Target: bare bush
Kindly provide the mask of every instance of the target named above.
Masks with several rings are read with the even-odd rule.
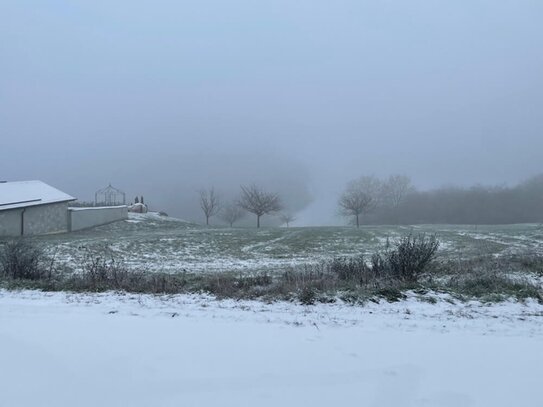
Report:
[[[0,248],[0,273],[2,288],[35,288],[45,290],[96,291],[118,290],[137,293],[170,294],[207,292],[219,298],[278,300],[295,300],[307,305],[319,302],[332,302],[338,299],[354,304],[383,298],[389,301],[397,301],[405,297],[405,290],[444,290],[460,298],[482,298],[493,302],[513,297],[518,299],[535,298],[543,302],[543,292],[537,278],[541,264],[539,255],[526,253],[500,257],[484,256],[462,260],[434,260],[439,243],[435,237],[409,235],[368,258],[361,256],[335,258],[327,261],[290,267],[282,272],[271,275],[266,273],[224,273],[210,274],[188,273],[154,273],[144,269],[132,270],[107,247],[88,253],[83,262],[81,272],[67,275],[52,267],[52,260],[30,241],[10,241]]]
[[[186,292],[187,280],[185,273],[177,273],[173,274],[165,273],[152,273],[145,269],[135,270],[131,270],[122,259],[117,258],[107,247],[97,252],[87,253],[82,265],[83,269],[81,273],[73,275],[63,283],[69,289],[80,291],[96,291],[119,290],[128,292],[149,293],[157,294],[162,293],[167,293],[169,294]]]
[[[271,286],[273,281],[271,276],[266,273],[260,273],[262,274],[246,275],[218,274],[211,276],[205,276],[200,283],[203,290],[220,298],[234,298],[238,299],[249,298],[255,298],[261,296],[264,292],[271,291]]]
[[[474,288],[470,288],[471,282],[479,279],[483,282],[488,277],[488,273],[478,273],[475,267],[471,265],[461,279],[450,278],[453,275],[458,275],[460,266],[452,263],[434,262],[439,246],[439,241],[435,236],[417,235],[409,235],[402,238],[392,245],[387,242],[387,247],[383,250],[372,255],[368,261],[363,255],[348,257],[337,257],[316,267],[319,272],[319,278],[311,281],[312,288],[317,280],[333,290],[355,290],[360,288],[391,300],[396,300],[402,297],[401,290],[427,284],[431,286],[432,279],[437,276],[449,276],[450,284],[439,283],[435,288],[443,288],[466,289],[469,294],[478,293]],[[539,298],[536,290],[524,281],[509,281],[505,274],[511,265],[504,264],[494,265],[492,259],[482,259],[478,267],[491,268],[499,271],[500,275],[496,277],[497,285],[481,284],[481,292],[502,291],[507,283],[511,291],[515,288],[525,287],[524,291],[519,291],[519,295],[531,295]]]
[[[491,268],[479,269],[472,270],[468,273],[457,274],[453,276],[445,282],[444,286],[460,294],[472,297],[484,297],[489,298],[499,296],[506,298],[513,297],[518,299],[533,298],[543,301],[543,294],[539,288],[532,282],[526,278],[522,278],[510,275],[498,269]]]
[[[536,279],[530,278],[530,273],[537,273],[537,269],[532,268],[534,259],[538,256],[534,254],[515,255],[496,257],[487,255],[469,259],[449,260],[440,262],[435,272],[438,276],[438,283],[432,285],[436,288],[448,290],[463,296],[472,297],[483,297],[490,300],[499,300],[512,297],[517,299],[534,298],[543,301],[543,291]]]
[[[341,280],[355,281],[365,286],[379,286],[394,281],[416,282],[434,258],[440,243],[434,236],[429,238],[423,235],[417,236],[409,235],[399,240],[393,248],[388,247],[382,252],[375,253],[368,264],[363,256],[341,257],[333,259],[329,264],[329,270]]]
[[[6,242],[0,249],[0,271],[2,276],[14,279],[38,280],[52,277],[51,276],[53,264],[53,260],[47,257],[42,249],[29,240],[23,239],[19,239]]]
[[[526,271],[535,273],[538,275],[543,276],[543,254],[537,254],[533,253],[531,254],[527,254],[514,256],[513,259],[519,263]]]
[[[367,266],[364,256],[356,256],[352,257],[338,257],[333,259],[329,264],[329,270],[341,280],[347,281],[362,282],[371,271],[371,268]]]
[[[392,277],[411,282],[416,282],[434,258],[439,247],[439,242],[435,236],[428,237],[424,235],[415,236],[410,234],[402,239],[397,243],[395,248],[386,250],[383,254],[375,254],[372,260],[373,268],[380,268],[383,272],[387,273]]]
[[[114,256],[103,253],[99,255],[88,254],[83,266],[83,271],[81,275],[82,279],[88,283],[90,289],[94,290],[113,289],[121,289],[125,288],[126,284],[130,277],[137,277],[134,273],[130,276],[129,270],[123,262],[119,260],[116,260]]]

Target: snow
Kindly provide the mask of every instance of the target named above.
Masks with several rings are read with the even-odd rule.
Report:
[[[128,207],[125,205],[119,205],[115,206],[103,206],[83,207],[69,207],[69,210],[74,211],[86,211],[93,210],[108,209],[123,208]]]
[[[372,254],[384,249],[387,238],[392,244],[411,231],[406,227],[384,226],[363,227],[359,229],[339,227],[291,228],[249,228],[203,227],[178,219],[149,212],[145,214],[129,213],[126,220],[74,233],[42,236],[36,238],[61,265],[76,272],[81,270],[88,252],[80,249],[84,247],[94,253],[103,253],[105,246],[114,252],[117,260],[122,261],[131,270],[136,271],[206,273],[219,272],[254,273],[281,273],[292,267],[302,267],[329,260],[334,257],[363,255],[369,260]],[[471,226],[432,225],[418,226],[417,232],[437,235],[440,242],[438,257],[442,259],[471,259],[483,256],[510,256],[514,254],[543,255],[543,225],[496,225],[477,228],[480,239],[471,238],[470,234],[475,229]],[[498,238],[505,243],[497,243]]]
[[[540,385],[543,369],[543,306],[531,301],[525,303],[511,302],[489,305],[476,302],[460,303],[444,295],[433,294],[437,304],[428,304],[412,293],[402,302],[352,306],[342,303],[305,306],[282,302],[269,304],[249,301],[219,301],[206,296],[154,296],[144,295],[43,293],[32,291],[12,292],[0,291],[0,406],[319,406],[342,405],[389,406],[543,406],[543,390]]]
[[[146,213],[138,213],[128,212],[129,219],[136,221],[143,222],[154,221],[152,220],[163,222],[173,222],[191,224],[191,223],[183,219],[162,215],[158,212],[154,211],[150,211]]]
[[[34,180],[34,181],[0,182],[0,210],[19,208],[37,205],[75,200],[75,198],[41,181]]]

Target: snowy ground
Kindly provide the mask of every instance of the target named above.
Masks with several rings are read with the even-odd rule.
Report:
[[[543,253],[543,226],[535,224],[519,225],[475,226],[428,225],[412,226],[369,226],[358,229],[351,227],[263,228],[259,230],[251,228],[204,227],[151,213],[147,214],[131,214],[128,220],[74,233],[46,236],[37,238],[59,262],[75,269],[80,268],[89,252],[104,255],[104,247],[108,247],[117,259],[123,259],[127,266],[136,270],[179,272],[195,272],[254,271],[283,272],[287,267],[316,262],[336,256],[365,254],[370,255],[383,248],[388,238],[392,241],[411,232],[418,233],[436,234],[441,242],[440,256],[451,258],[468,258],[486,254],[497,256],[514,253]]]
[[[305,306],[284,302],[272,303],[226,300],[194,295],[159,296],[124,294],[79,294],[0,290],[0,407],[37,406],[128,406],[132,407],[193,406],[443,406],[543,406],[543,306],[533,301],[486,305],[476,302],[462,303],[444,295],[410,293],[405,301],[356,306],[340,303]],[[543,227],[539,225],[482,226],[431,226],[403,227],[252,229],[206,228],[169,218],[151,215],[132,215],[128,220],[80,232],[35,238],[60,262],[77,269],[88,255],[106,246],[130,267],[140,270],[203,272],[278,270],[334,256],[376,252],[389,240],[413,232],[436,233],[442,244],[439,256],[459,258],[517,253],[543,253]]]
[[[543,306],[531,301],[524,304],[508,302],[487,306],[476,302],[460,303],[436,294],[437,304],[420,301],[414,293],[402,302],[351,306],[339,303],[304,307],[290,303],[276,303],[221,301],[199,296],[161,296],[109,294],[80,294],[0,291],[0,406],[292,406],[331,406],[335,405],[378,406],[543,406]]]

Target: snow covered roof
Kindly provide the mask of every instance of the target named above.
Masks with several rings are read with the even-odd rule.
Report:
[[[75,200],[75,198],[41,181],[33,180],[35,181],[0,182],[0,211],[3,210],[26,207],[45,204],[63,202]]]

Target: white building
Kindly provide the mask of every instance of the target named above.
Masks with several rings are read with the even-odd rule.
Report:
[[[64,232],[68,231],[68,203],[75,200],[75,198],[41,181],[22,181],[18,182],[0,182],[0,236],[18,236]]]
[[[58,233],[81,230],[128,218],[126,205],[117,206],[82,208],[69,208],[69,203],[75,200],[75,198],[40,181],[22,181],[20,182],[0,182],[0,236],[16,236]]]

